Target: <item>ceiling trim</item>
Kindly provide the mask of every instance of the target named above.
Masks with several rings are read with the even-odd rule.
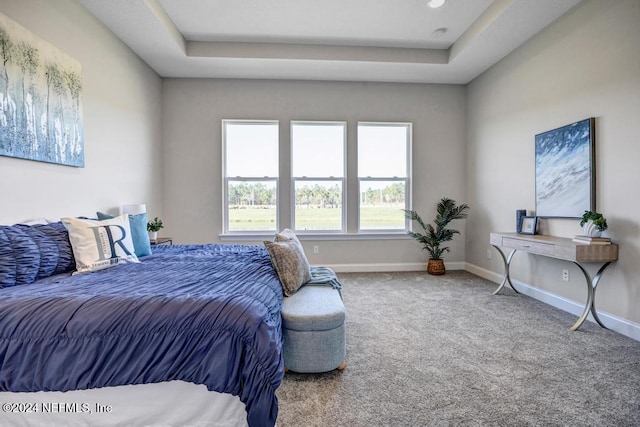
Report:
[[[144,0],[144,3],[147,7],[150,10],[166,33],[173,39],[182,52],[186,54],[187,50],[187,41],[164,8],[160,3],[159,0]]]
[[[236,31],[236,40],[222,33],[217,39],[188,40],[163,6],[168,0],[77,0],[100,20],[162,77],[189,78],[223,78],[362,81],[453,84],[467,84],[582,0],[493,0],[465,30],[447,49],[418,47],[409,44],[403,47],[391,47],[381,40],[378,46],[371,44],[374,39],[360,39],[356,31],[350,45],[345,39],[341,45],[328,33],[322,42],[322,25],[316,27],[316,43],[308,43],[309,38],[292,39],[292,43],[277,41],[280,35],[287,34],[273,27],[255,42]],[[257,7],[264,4],[257,0],[247,0],[240,5],[232,0],[217,3],[217,7],[237,14],[252,4]],[[387,2],[377,10],[369,8],[367,18],[385,20],[384,13],[391,4]],[[211,6],[207,0],[185,0],[184,7]],[[250,22],[258,22],[259,15],[249,13]],[[449,3],[444,7],[456,5],[459,11],[462,3]],[[297,3],[288,3],[294,9],[303,7]],[[399,20],[395,19],[397,31],[402,30]],[[364,13],[359,9],[351,10],[353,15]],[[297,14],[287,17],[297,23]],[[275,8],[274,0],[263,0]]]
[[[306,44],[272,43],[220,42],[207,42],[189,41],[187,44],[186,55],[190,57],[211,58],[244,58],[267,59],[306,60],[331,61],[373,62],[405,63],[434,64],[446,64],[449,60],[449,50],[439,49],[397,48],[360,46],[312,45]]]

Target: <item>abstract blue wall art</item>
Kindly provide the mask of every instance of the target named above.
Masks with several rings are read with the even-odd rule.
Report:
[[[6,16],[0,13],[0,155],[79,167],[84,167],[84,149],[82,107],[82,76],[80,64],[75,60]]]
[[[595,210],[595,118],[589,118],[535,136],[535,155],[536,215],[540,217],[556,217],[579,218],[585,210]]]

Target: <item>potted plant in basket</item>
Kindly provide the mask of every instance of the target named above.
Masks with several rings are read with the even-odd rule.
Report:
[[[435,227],[431,224],[425,224],[418,213],[412,210],[403,210],[406,218],[417,222],[421,227],[423,232],[418,232],[408,231],[407,234],[418,241],[429,254],[429,259],[427,267],[427,273],[434,275],[440,275],[445,273],[444,261],[442,260],[442,256],[445,252],[449,252],[449,247],[440,246],[443,242],[451,241],[455,234],[459,234],[458,230],[447,228],[447,225],[454,220],[467,218],[470,207],[464,203],[457,206],[454,200],[447,198],[443,198],[437,205],[437,214],[434,221]]]
[[[162,220],[157,217],[156,216],[153,220],[148,222],[147,225],[147,229],[149,233],[149,236],[150,240],[156,240],[157,238],[157,233],[160,229],[164,228]]]
[[[600,213],[593,211],[585,211],[581,217],[580,226],[582,226],[584,235],[592,237],[600,237],[603,231],[605,231],[608,227],[606,218]]]

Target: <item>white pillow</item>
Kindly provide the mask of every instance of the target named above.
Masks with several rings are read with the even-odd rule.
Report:
[[[102,221],[72,218],[62,218],[63,225],[67,228],[76,263],[77,272],[89,272],[111,267],[124,262],[139,262],[135,254],[128,215],[124,214],[115,218]]]
[[[295,241],[302,246],[301,242],[300,241],[293,230],[286,228],[279,233],[277,233],[276,232],[274,241],[277,242],[284,242],[289,240],[293,240]]]
[[[40,217],[42,218],[37,218],[25,221],[19,224],[32,226],[35,225],[41,225],[48,224],[56,222],[60,222],[61,218],[51,217]]]
[[[35,218],[37,219],[32,219],[25,221],[19,223],[19,224],[24,225],[32,226],[35,225],[43,225],[48,223],[46,219],[44,218]]]

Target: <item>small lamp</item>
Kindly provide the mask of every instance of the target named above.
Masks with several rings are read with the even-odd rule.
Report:
[[[124,214],[135,215],[145,213],[147,212],[146,208],[146,204],[127,204],[122,206],[122,213]]]

